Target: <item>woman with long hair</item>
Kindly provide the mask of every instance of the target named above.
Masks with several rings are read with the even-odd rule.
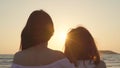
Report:
[[[73,66],[69,61],[64,55],[62,52],[50,49],[46,46],[48,46],[48,42],[53,34],[54,32],[54,28],[53,23],[51,18],[45,11],[41,10],[35,10],[37,11],[33,11],[29,17],[26,25],[23,30],[21,34],[21,40],[20,51],[15,54],[12,66],[12,68],[73,68]]]
[[[100,60],[100,56],[94,40],[92,36],[89,31],[85,28],[81,26],[80,26],[76,28],[71,30],[67,35],[67,38],[65,44],[65,49],[64,53],[70,61],[72,63],[76,66],[74,67],[81,68],[106,68],[106,67],[104,62]]]

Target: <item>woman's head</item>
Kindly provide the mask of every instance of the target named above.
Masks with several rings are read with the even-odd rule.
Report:
[[[25,27],[24,28],[21,34],[21,49],[23,50],[36,45],[42,43],[48,42],[52,35],[53,35],[54,31],[54,26],[51,18],[45,11],[41,10],[35,10],[37,11],[33,11],[29,17]]]
[[[67,35],[67,37],[65,45],[65,54],[70,60],[70,61],[74,63],[75,62],[78,60],[91,60],[95,61],[96,64],[99,63],[100,59],[98,51],[96,45],[92,36],[89,31],[85,28],[80,26],[81,27],[78,27],[74,29],[71,30]]]

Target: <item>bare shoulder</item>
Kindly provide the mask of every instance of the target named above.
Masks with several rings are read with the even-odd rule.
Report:
[[[28,65],[30,63],[28,62],[32,60],[31,56],[32,57],[31,55],[32,54],[26,51],[20,51],[18,52],[14,55],[13,63],[19,64],[22,65]]]
[[[99,64],[98,64],[96,68],[106,68],[106,66],[105,62],[101,60]]]
[[[19,61],[22,55],[21,56],[22,52],[20,51],[18,52],[16,52],[14,56],[13,62],[16,63]]]

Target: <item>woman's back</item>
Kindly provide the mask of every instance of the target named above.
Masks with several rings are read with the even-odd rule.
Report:
[[[55,61],[65,58],[65,57],[61,52],[52,50],[47,48],[42,48],[38,46],[34,47],[33,47],[23,51],[16,53],[15,57],[14,58],[14,63],[26,66],[33,66],[46,65]]]
[[[19,66],[23,68],[26,67],[24,68],[28,67],[32,67],[35,68],[33,67],[45,68],[46,66],[49,67],[56,67],[57,66],[59,68],[66,67],[70,68],[69,67],[73,68],[73,66],[69,61],[63,54],[64,53],[62,53],[58,51],[53,50],[46,48],[42,48],[38,46],[34,47],[32,47],[26,50],[19,52],[15,54],[14,61],[12,62],[14,62],[13,66],[15,66],[19,67]]]

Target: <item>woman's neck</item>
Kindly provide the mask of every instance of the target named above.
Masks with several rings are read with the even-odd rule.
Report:
[[[47,48],[48,43],[46,42],[47,43],[42,43],[35,45],[38,47],[43,47]]]
[[[42,43],[35,45],[36,47],[43,48],[47,48],[48,43],[46,42],[47,43]]]
[[[45,43],[41,43],[34,46],[28,49],[33,50],[42,50],[47,49],[48,42],[47,44],[47,42]]]

